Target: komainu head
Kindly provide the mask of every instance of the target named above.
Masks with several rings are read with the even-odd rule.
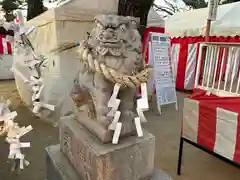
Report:
[[[107,53],[111,53],[109,55],[115,56],[119,56],[123,55],[128,51],[136,51],[137,53],[141,53],[141,37],[137,29],[138,23],[136,18],[119,16],[113,15],[99,15],[95,17],[95,21],[96,25],[94,29],[92,31],[89,39],[87,43],[89,47],[95,49],[99,54],[103,55],[107,55]]]

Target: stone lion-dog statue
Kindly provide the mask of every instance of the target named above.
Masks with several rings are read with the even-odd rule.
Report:
[[[108,143],[112,140],[113,132],[107,128],[114,118],[107,115],[111,109],[108,107],[108,103],[112,95],[115,83],[121,85],[118,95],[118,97],[121,101],[119,108],[121,112],[121,116],[119,120],[122,124],[121,137],[131,136],[137,132],[133,122],[135,115],[134,109],[135,105],[135,99],[139,85],[147,82],[149,72],[152,71],[150,67],[145,66],[142,54],[142,46],[141,37],[138,31],[138,19],[131,17],[126,17],[114,15],[99,15],[95,17],[95,27],[91,32],[87,40],[81,43],[78,50],[78,57],[80,60],[80,65],[77,77],[74,81],[74,87],[70,97],[76,102],[75,115],[77,116],[77,120],[104,143]],[[69,48],[70,45],[63,45],[63,47],[59,47],[58,51],[60,52]],[[76,45],[71,45],[75,47]]]

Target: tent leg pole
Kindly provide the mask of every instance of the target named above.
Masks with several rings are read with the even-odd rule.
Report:
[[[182,136],[180,139],[179,154],[178,159],[178,163],[177,174],[180,175],[181,175],[181,170],[182,160],[183,148],[183,144],[184,140]]]

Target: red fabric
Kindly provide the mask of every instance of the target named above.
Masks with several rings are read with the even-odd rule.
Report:
[[[240,97],[219,97],[213,94],[209,95],[206,94],[206,91],[198,89],[195,89],[193,95],[189,96],[190,99],[198,100],[199,102],[199,119],[198,134],[197,143],[201,145],[202,145],[212,151],[214,151],[214,147],[216,136],[216,111],[217,107],[231,111],[240,114]],[[240,163],[240,116],[238,116],[237,131],[236,143],[234,156],[233,160],[238,163]]]
[[[176,37],[171,39],[171,45],[176,44],[180,44],[180,51],[178,63],[178,66],[176,74],[177,75],[176,82],[176,88],[179,89],[184,89],[184,85],[186,68],[187,57],[188,49],[188,45],[191,44],[195,43],[204,42],[205,40],[203,36],[198,36],[196,37]],[[211,42],[240,42],[240,38],[239,36],[233,37],[211,36],[210,39]],[[223,74],[221,78],[223,78],[225,74],[226,68],[226,59],[225,61],[223,70]],[[217,77],[219,77],[221,64],[219,60],[218,66],[219,64],[219,68],[217,72]],[[204,69],[200,69],[200,72],[202,76],[203,70]],[[199,51],[199,47],[198,50],[196,54],[196,58],[197,56]],[[225,58],[227,58],[227,53],[226,56]],[[220,55],[219,58],[221,57]],[[240,65],[239,68],[240,70]],[[196,68],[195,71],[196,73]]]
[[[188,49],[188,43],[185,41],[181,43],[180,47],[180,51],[178,65],[178,70],[176,74],[176,88],[180,89],[184,89],[184,84],[186,68],[187,63]],[[180,61],[183,59],[184,59],[184,61]]]
[[[6,35],[2,34],[0,34],[0,54],[4,54],[3,43],[2,39],[6,37]]]
[[[209,103],[215,103],[212,101],[208,99],[213,97],[216,98],[218,97],[216,96],[209,96],[205,94],[205,91],[199,91],[191,96],[190,97],[191,99],[198,100],[199,102],[199,115],[198,128],[198,132],[197,143],[207,148],[212,151],[214,151],[214,147],[216,136],[216,107],[214,106],[209,106]]]
[[[10,42],[7,42],[7,44],[8,54],[12,54],[12,47]]]
[[[148,42],[146,42],[149,34],[151,32],[160,33],[164,33],[165,31],[165,29],[160,27],[147,27],[144,32],[144,35],[142,45],[142,53],[144,53],[144,49],[146,45],[146,43],[150,43]],[[147,44],[146,59],[146,63],[148,63],[148,51],[149,53],[148,48],[148,44]],[[143,55],[144,57],[144,54]]]
[[[178,62],[178,66],[176,74],[176,88],[179,89],[185,89],[184,87],[186,67],[187,66],[188,50],[188,45],[191,44],[202,42],[204,41],[204,37],[200,36],[198,37],[187,37],[179,38],[181,37],[176,38],[172,38],[171,43],[172,44],[180,44],[180,49]],[[198,53],[197,51],[196,58]],[[196,69],[195,70],[196,72]]]

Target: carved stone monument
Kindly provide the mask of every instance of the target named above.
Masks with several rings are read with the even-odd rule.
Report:
[[[51,147],[47,149],[48,155],[48,180],[53,180],[58,175],[59,179],[71,180],[77,177],[82,180],[128,180],[163,179],[163,175],[166,180],[171,178],[159,171],[154,172],[154,161],[155,137],[149,133],[143,130],[141,124],[146,121],[143,112],[148,109],[148,105],[146,89],[146,82],[151,68],[145,66],[141,52],[141,38],[137,30],[138,22],[135,18],[112,15],[100,15],[95,17],[96,26],[92,31],[88,39],[80,44],[78,52],[78,56],[80,60],[80,69],[77,77],[74,82],[74,86],[71,96],[76,104],[74,115],[63,117],[60,121],[60,147]],[[142,96],[140,99],[136,99],[137,89],[140,85]],[[56,158],[61,156],[61,152],[68,159],[71,165],[68,164],[63,156],[61,161]],[[72,167],[76,170],[76,175],[70,172],[70,168],[73,173]],[[60,167],[65,166],[65,170]]]

